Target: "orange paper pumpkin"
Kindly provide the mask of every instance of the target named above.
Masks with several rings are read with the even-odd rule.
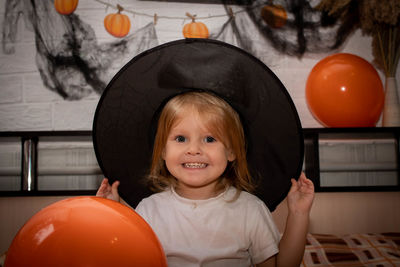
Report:
[[[266,23],[270,26],[274,28],[279,28],[283,27],[286,23],[287,19],[287,13],[284,7],[280,5],[265,5],[261,10],[261,16]]]
[[[186,15],[190,17],[192,20],[193,21],[184,25],[182,33],[185,38],[208,38],[209,36],[209,32],[207,27],[204,23],[195,21],[195,15],[193,16],[188,13]]]
[[[116,37],[122,37],[126,36],[129,33],[130,29],[130,21],[128,16],[120,13],[123,9],[122,7],[118,5],[118,13],[109,14],[105,17],[104,21],[104,25],[107,32]]]
[[[26,266],[35,267],[50,266],[69,267],[74,266],[78,267],[89,266],[103,267],[116,266],[159,266],[163,267],[167,266],[163,250],[155,234],[147,223],[133,210],[115,201],[98,197],[75,197],[62,200],[44,208],[33,216],[19,231],[12,242],[7,254],[5,265],[9,267]]]
[[[371,127],[375,126],[380,117],[383,108],[384,100],[384,92],[381,80],[375,68],[369,62],[358,56],[345,53],[339,53],[327,57],[316,64],[310,73],[306,85],[306,98],[310,111],[318,121],[327,127]]]
[[[74,12],[78,4],[78,0],[54,0],[54,5],[57,12],[63,15],[68,15]]]

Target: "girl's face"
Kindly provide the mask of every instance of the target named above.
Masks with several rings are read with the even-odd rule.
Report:
[[[228,162],[235,160],[235,155],[219,140],[207,129],[198,113],[192,109],[189,109],[184,112],[184,116],[175,122],[170,131],[163,153],[163,157],[168,170],[177,180],[178,184],[176,188],[176,192],[183,197],[193,199],[206,199],[216,195],[217,185],[219,179],[225,170]]]

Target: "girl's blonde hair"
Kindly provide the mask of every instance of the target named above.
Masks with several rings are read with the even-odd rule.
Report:
[[[244,131],[238,114],[229,104],[219,97],[209,92],[203,92],[191,91],[191,92],[180,94],[169,100],[162,110],[158,122],[157,132],[155,137],[152,160],[149,178],[150,185],[153,190],[157,192],[162,191],[171,186],[176,186],[176,180],[169,172],[162,157],[163,152],[171,129],[179,119],[183,117],[188,108],[193,108],[204,121],[206,126],[217,139],[222,141],[226,148],[230,149],[235,154],[235,160],[229,163],[220,180],[220,184],[226,187],[231,185],[240,190],[251,192],[254,188],[248,168],[246,156],[246,145]]]

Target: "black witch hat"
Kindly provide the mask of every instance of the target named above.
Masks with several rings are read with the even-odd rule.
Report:
[[[168,99],[180,93],[196,90],[211,91],[226,100],[240,115],[247,139],[247,157],[251,175],[258,183],[255,194],[264,201],[271,211],[284,199],[290,188],[290,179],[299,177],[302,167],[304,146],[301,124],[295,107],[285,87],[272,71],[262,62],[250,54],[234,46],[219,41],[206,39],[184,39],[163,44],[142,53],[135,57],[118,72],[108,85],[102,95],[96,110],[93,127],[93,141],[98,162],[105,176],[112,182],[116,180],[120,181],[119,192],[122,198],[134,208],[141,199],[152,194],[142,181],[149,171],[156,125],[157,114]]]

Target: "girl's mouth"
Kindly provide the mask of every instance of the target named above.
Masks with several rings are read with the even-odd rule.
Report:
[[[207,167],[208,164],[204,163],[184,163],[183,165],[185,168],[198,169]]]

